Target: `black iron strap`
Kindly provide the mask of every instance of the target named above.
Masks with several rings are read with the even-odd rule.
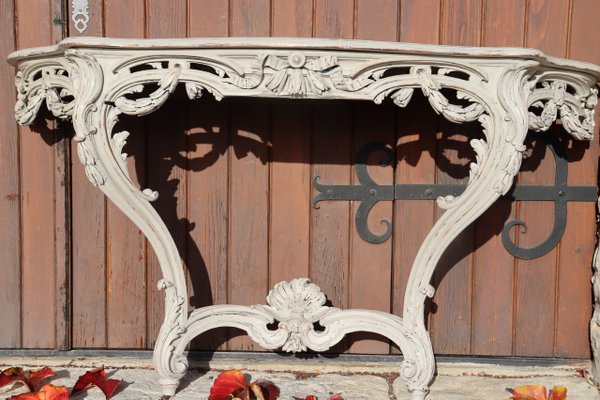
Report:
[[[376,244],[383,243],[390,238],[392,231],[392,222],[383,219],[381,223],[386,226],[385,232],[379,235],[375,234],[369,229],[367,221],[370,212],[374,205],[380,201],[407,200],[431,200],[447,195],[459,196],[465,189],[466,185],[430,184],[406,184],[380,185],[371,178],[367,169],[367,161],[372,153],[379,152],[386,156],[381,165],[389,165],[393,158],[393,151],[383,143],[369,142],[358,151],[355,168],[359,183],[355,185],[327,185],[319,183],[319,175],[313,178],[315,190],[319,192],[313,199],[313,207],[317,209],[320,201],[355,201],[359,202],[355,217],[356,227],[359,236],[365,241]],[[594,202],[598,199],[596,186],[569,186],[567,181],[568,173],[568,164],[562,146],[548,134],[546,140],[555,160],[556,168],[554,185],[515,185],[503,198],[508,200],[529,201],[552,201],[555,205],[554,222],[552,231],[546,240],[534,247],[524,248],[518,246],[510,239],[510,231],[515,226],[520,226],[523,233],[527,231],[526,222],[519,220],[506,222],[502,232],[502,241],[508,252],[514,256],[523,259],[531,259],[543,256],[552,250],[561,240],[565,230],[567,218],[567,201]]]

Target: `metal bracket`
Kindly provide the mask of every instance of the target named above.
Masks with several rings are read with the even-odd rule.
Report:
[[[405,184],[381,185],[375,182],[368,173],[367,164],[370,155],[376,152],[383,153],[382,166],[390,165],[394,155],[391,148],[380,142],[370,142],[358,150],[355,169],[359,185],[324,185],[319,182],[320,176],[313,177],[313,188],[320,193],[315,195],[312,201],[313,207],[319,209],[318,203],[322,201],[355,201],[359,202],[355,217],[356,229],[361,238],[370,243],[379,244],[388,240],[392,232],[392,223],[388,220],[379,221],[387,227],[384,233],[377,235],[370,230],[367,223],[369,214],[374,205],[380,201],[409,200],[433,200],[439,197],[448,195],[459,196],[465,189],[466,185],[420,184]],[[527,226],[524,221],[516,220],[507,222],[502,231],[502,241],[509,254],[522,259],[531,259],[540,257],[551,251],[561,240],[565,230],[567,218],[567,201],[592,202],[597,201],[597,188],[593,186],[569,186],[567,181],[568,173],[568,163],[562,147],[552,135],[548,135],[544,138],[554,157],[556,168],[554,185],[516,185],[502,198],[514,201],[551,201],[555,203],[554,223],[552,231],[546,240],[533,248],[521,248],[510,239],[510,230],[516,226],[521,226],[521,232],[526,234]]]

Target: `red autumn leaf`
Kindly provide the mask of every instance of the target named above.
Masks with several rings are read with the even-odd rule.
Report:
[[[233,397],[239,397],[247,391],[247,385],[243,373],[238,370],[228,370],[220,373],[212,386],[208,400],[229,400]]]
[[[343,400],[343,398],[339,395],[336,394],[331,396],[327,399],[330,400]]]
[[[69,400],[70,398],[69,392],[65,386],[55,386],[51,384],[46,384],[37,392],[32,392],[14,396],[10,397],[10,400]]]
[[[262,379],[258,379],[250,385],[251,388],[257,399],[261,400],[258,393],[262,396],[264,400],[275,400],[280,396],[280,391],[278,387],[271,381]]]
[[[19,367],[12,367],[0,372],[0,387],[2,387],[12,383],[20,382],[28,386],[30,391],[34,392],[39,390],[41,381],[56,374],[54,372],[51,368],[47,367],[37,370],[24,370]]]
[[[118,386],[123,381],[112,379],[106,379],[104,367],[100,367],[100,368],[87,372],[79,377],[72,390],[71,395],[77,394],[87,390],[91,387],[94,386],[98,387],[104,394],[106,399],[111,398]]]
[[[567,398],[567,391],[566,387],[560,386],[554,386],[551,391],[549,395],[549,400],[566,400]]]
[[[528,386],[523,386],[512,389],[507,387],[507,390],[513,395],[512,400],[548,400],[547,395],[547,388],[543,385],[526,385]]]

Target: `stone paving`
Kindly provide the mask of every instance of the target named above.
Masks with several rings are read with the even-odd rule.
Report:
[[[325,359],[309,360],[287,359],[283,361],[277,360],[244,358],[220,359],[208,362],[192,362],[190,370],[173,400],[206,400],[214,379],[221,370],[233,368],[242,370],[253,379],[261,378],[273,381],[281,390],[281,399],[288,400],[295,396],[303,398],[310,393],[323,400],[333,393],[340,393],[345,400],[409,400],[409,395],[398,378],[399,362],[338,361]],[[562,385],[568,387],[568,400],[600,400],[600,393],[581,376],[581,371],[589,367],[588,363],[572,363],[555,366],[512,366],[478,363],[439,362],[437,375],[427,400],[506,400],[511,397],[504,388],[532,384],[544,384],[548,387]],[[122,388],[112,399],[117,400],[161,400],[157,378],[148,359],[134,358],[78,357],[0,357],[0,368],[11,366],[20,366],[32,368],[46,365],[50,366],[58,373],[52,383],[72,387],[77,378],[88,369],[105,365],[108,377],[125,380]],[[103,400],[105,396],[95,387],[85,394],[79,395],[75,399]],[[0,400],[20,392],[15,390],[9,392],[0,390]]]

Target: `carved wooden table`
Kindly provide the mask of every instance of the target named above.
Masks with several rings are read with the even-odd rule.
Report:
[[[96,38],[65,39],[60,45],[13,52],[8,61],[18,66],[16,116],[20,124],[32,124],[43,102],[56,118],[72,119],[80,158],[90,182],[104,192],[146,235],[158,257],[163,276],[158,285],[166,294],[165,318],[154,350],[154,360],[164,395],[173,395],[188,366],[183,350],[195,336],[213,328],[226,326],[242,329],[264,348],[289,351],[326,350],[351,332],[364,331],[380,334],[394,341],[404,353],[401,374],[414,400],[426,398],[435,368],[434,356],[424,321],[424,301],[435,294],[429,281],[442,254],[455,237],[510,188],[520,168],[527,130],[544,131],[560,116],[563,127],[576,139],[589,140],[593,135],[599,66],[550,57],[532,49],[467,48],[378,42],[307,39],[229,39],[127,40]],[[230,96],[306,99],[348,99],[372,101],[378,104],[388,97],[399,107],[407,107],[415,90],[421,90],[435,111],[454,123],[479,121],[485,138],[470,141],[477,157],[471,165],[468,186],[462,195],[437,198],[438,206],[446,210],[425,239],[412,266],[401,317],[377,311],[351,309],[345,310],[325,306],[325,296],[317,286],[303,278],[277,284],[267,297],[268,306],[213,305],[188,313],[185,275],[174,241],[151,203],[159,194],[151,189],[139,189],[130,179],[122,150],[129,132],[112,132],[119,114],[144,116],[158,109],[180,83],[192,100],[207,92],[219,99]],[[148,87],[158,87],[151,93],[144,96]],[[277,330],[266,326],[277,321]],[[326,329],[314,329],[317,322]]]

